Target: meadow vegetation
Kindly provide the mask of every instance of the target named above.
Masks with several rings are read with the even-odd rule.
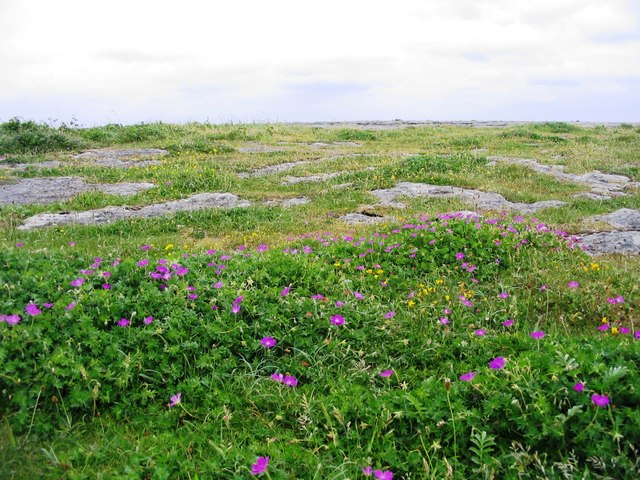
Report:
[[[0,478],[248,478],[295,479],[638,478],[640,474],[640,338],[638,257],[589,257],[571,234],[583,231],[588,217],[622,208],[640,209],[638,189],[606,201],[574,196],[588,188],[537,173],[523,166],[488,162],[487,156],[528,157],[575,174],[596,170],[624,175],[639,183],[640,128],[630,125],[608,128],[552,123],[493,128],[438,126],[380,130],[351,126],[158,124],[56,127],[15,120],[0,125],[1,184],[29,177],[81,176],[93,182],[147,181],[157,187],[126,198],[92,191],[49,205],[0,206]],[[17,228],[30,215],[95,209],[111,205],[143,206],[206,192],[230,192],[252,202],[251,207],[184,212],[162,218],[122,220],[108,225],[51,227],[27,232]],[[371,190],[391,187],[404,180],[498,192],[511,201],[565,200],[568,205],[526,216],[505,212],[472,212],[461,200],[406,198],[404,211],[375,205]],[[110,168],[73,159],[69,153],[102,148],[154,147],[170,151],[159,164],[127,168]],[[377,225],[347,225],[340,216],[357,211],[396,218]],[[326,181],[286,184],[286,178],[340,172]],[[292,169],[265,175],[249,175],[258,168],[298,162]],[[311,202],[290,208],[265,203],[302,196]],[[38,168],[45,160],[60,160],[60,167]],[[10,168],[17,163],[32,165],[21,171]]]

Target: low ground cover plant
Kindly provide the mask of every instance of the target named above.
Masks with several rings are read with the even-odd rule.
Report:
[[[266,244],[242,244],[230,251],[193,252],[170,245],[141,245],[136,253],[123,258],[78,256],[73,250],[28,254],[20,246],[0,252],[4,293],[0,310],[2,410],[6,434],[37,443],[65,428],[73,437],[104,428],[126,438],[147,421],[146,435],[155,435],[174,446],[175,452],[154,448],[140,436],[134,442],[146,453],[141,457],[131,449],[120,450],[119,466],[139,478],[227,477],[268,474],[273,478],[358,478],[485,478],[565,474],[631,478],[639,472],[636,446],[640,442],[638,360],[640,340],[634,301],[621,294],[632,289],[627,280],[605,271],[565,235],[534,219],[497,214],[484,216],[450,215],[426,216],[364,236],[315,233],[293,238],[282,249]],[[66,470],[71,478],[105,465],[87,448],[61,451],[47,469],[52,474]]]

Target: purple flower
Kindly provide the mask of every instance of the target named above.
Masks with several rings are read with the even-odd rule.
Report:
[[[544,291],[548,289],[548,286],[545,284],[544,284],[539,287],[540,292],[541,291]]]
[[[283,377],[282,382],[285,386],[293,387],[297,386],[298,382],[298,381],[295,376],[291,376],[289,375]]]
[[[337,314],[330,317],[330,323],[333,325],[343,325],[345,322],[344,317],[341,315]]]
[[[475,372],[471,371],[463,374],[458,378],[462,381],[467,382],[472,380],[475,376],[476,375]]]
[[[256,463],[252,464],[251,469],[251,474],[256,475],[262,474],[263,473],[267,470],[270,457],[258,457]]]
[[[497,357],[495,358],[489,362],[489,366],[491,369],[498,370],[504,368],[504,367],[506,363],[506,359],[503,357]]]
[[[477,336],[484,336],[486,334],[486,330],[484,329],[478,329],[473,333]]]
[[[20,247],[22,247],[26,244],[22,243],[16,243],[16,244],[15,246],[19,248]]]
[[[340,301],[336,301],[335,304],[335,306],[339,308],[344,306],[345,305],[344,302]]]
[[[540,339],[544,337],[545,336],[545,332],[543,331],[535,331],[531,333],[530,336],[535,339]]]
[[[153,316],[148,316],[144,318],[143,321],[144,324],[147,325],[151,324],[153,322],[154,318]]]
[[[73,302],[71,302],[71,303],[67,305],[66,310],[69,311],[73,310],[75,308],[76,304]]]
[[[624,334],[628,334],[630,333],[630,329],[627,327],[620,327],[619,329],[619,333]]]
[[[190,300],[194,300],[198,298],[198,294],[194,294],[196,293],[193,294],[189,294],[188,297]]]
[[[146,251],[150,249],[152,247],[149,245],[144,245],[140,247],[140,250]]]
[[[6,317],[5,321],[9,324],[14,325],[18,324],[21,320],[21,317],[18,315],[14,314]]]
[[[110,277],[113,274],[109,271],[105,271],[103,272],[102,273],[102,274],[105,279]]]
[[[446,325],[450,323],[449,319],[446,317],[444,316],[439,319],[439,320],[441,324]]]
[[[257,252],[263,252],[268,250],[269,248],[269,246],[265,244],[259,244],[256,249]]]
[[[355,298],[360,300],[364,299],[364,296],[360,293],[356,291],[354,291],[353,294]]]
[[[374,472],[374,476],[379,480],[391,480],[393,479],[393,475],[392,471],[388,470],[383,471],[381,470],[375,470]]]
[[[502,292],[497,296],[501,299],[505,299],[509,298],[509,293],[505,292]]]
[[[593,394],[591,397],[591,401],[596,405],[599,407],[604,407],[610,403],[610,402],[609,398],[605,395]]]
[[[234,300],[232,308],[232,313],[236,314],[240,312],[241,309],[240,304],[244,299],[244,297],[243,296],[239,296]]]
[[[395,311],[391,311],[387,313],[384,316],[385,319],[389,319],[394,317],[396,313]]]
[[[458,254],[457,252],[455,256],[456,260],[461,260],[465,258],[465,255],[463,253],[459,252]]]
[[[260,342],[262,346],[266,347],[267,349],[271,348],[275,346],[277,342],[276,341],[273,337],[263,337]]]
[[[283,374],[279,373],[275,373],[271,375],[271,379],[277,382],[283,382],[284,377]]]
[[[624,301],[625,301],[623,296],[618,296],[614,297],[610,297],[607,299],[608,303],[613,304],[617,304],[624,303]]]
[[[55,305],[52,303],[44,303],[43,306],[44,307],[48,309],[50,309]]]
[[[513,319],[509,319],[501,324],[503,324],[503,326],[508,327],[512,326],[514,324],[514,320]]]
[[[181,404],[181,394],[179,391],[178,393],[170,397],[170,402],[167,406],[172,407],[178,405],[180,402]]]
[[[373,472],[373,468],[370,466],[366,466],[368,467],[361,467],[361,469],[363,473],[365,476],[370,476]]]
[[[125,318],[121,318],[118,322],[117,324],[121,327],[125,327],[130,325],[131,321]]]
[[[316,294],[311,296],[311,298],[315,300],[324,300],[327,298],[320,294]]]
[[[85,279],[83,278],[78,278],[71,282],[71,286],[76,287],[78,287],[82,285],[85,281]]]
[[[603,324],[599,326],[598,325],[598,330],[601,331],[607,331],[609,328],[610,327],[609,324]]]
[[[213,288],[214,288],[218,289],[223,288],[224,285],[222,281],[220,281],[218,282],[214,284],[213,283]]]
[[[394,370],[390,369],[388,370],[386,370],[379,373],[379,376],[386,378],[391,376],[394,374]]]
[[[107,283],[105,283],[102,285],[102,289],[106,290],[110,290],[111,289],[111,285]]]
[[[148,259],[144,259],[137,262],[137,266],[142,267],[144,267],[148,265],[149,261]]]
[[[566,285],[571,289],[575,289],[579,288],[580,285],[579,284],[577,281],[571,281]]]
[[[640,341],[640,330],[636,331],[635,330],[634,337],[635,339],[639,339]]]
[[[288,295],[290,291],[290,287],[291,287],[290,285],[286,287],[281,291],[281,297],[284,297]]]
[[[582,392],[584,390],[585,384],[582,382],[577,382],[573,387],[574,391],[578,392]]]
[[[36,316],[42,313],[35,303],[29,303],[25,308],[25,310],[28,314],[32,316]]]

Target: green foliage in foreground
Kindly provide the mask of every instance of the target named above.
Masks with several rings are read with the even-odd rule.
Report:
[[[81,478],[88,476],[139,478],[247,478],[257,457],[270,456],[269,478],[365,478],[360,466],[394,472],[394,478],[636,478],[640,473],[636,446],[640,444],[640,391],[636,304],[619,293],[633,291],[633,279],[607,271],[541,224],[518,218],[458,218],[450,216],[416,218],[413,223],[366,237],[313,234],[293,240],[285,250],[243,246],[233,252],[177,253],[173,245],[144,248],[137,256],[89,258],[59,251],[28,254],[19,248],[0,251],[2,296],[0,402],[3,442],[0,472],[2,477]],[[267,336],[278,342],[272,349],[262,344]],[[608,398],[609,404],[597,407],[594,399]],[[272,378],[275,373],[289,378],[287,384]],[[167,405],[179,391],[181,403]]]

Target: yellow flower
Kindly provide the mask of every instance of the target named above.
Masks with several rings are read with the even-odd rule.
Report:
[[[340,265],[340,262],[335,262],[334,265],[334,267],[340,267],[341,263]]]
[[[384,273],[384,270],[380,269],[378,269],[377,272],[378,276],[379,275]]]
[[[602,317],[601,322],[604,324],[608,323],[608,320],[606,316],[604,317]]]
[[[438,279],[434,282],[438,285],[440,285],[444,283],[444,280],[440,279]]]
[[[599,264],[594,262],[590,262],[592,263],[590,265],[592,270],[599,270],[600,268]]]
[[[415,305],[415,302],[412,300],[411,299],[408,303],[408,307],[411,308]]]
[[[617,327],[613,327],[611,330],[612,335],[613,334],[617,334],[618,333],[618,329]]]
[[[170,250],[174,248],[174,245],[173,244],[169,244],[165,246],[164,249],[166,251]]]
[[[445,300],[448,301],[450,300],[450,296],[449,295],[445,295]]]

